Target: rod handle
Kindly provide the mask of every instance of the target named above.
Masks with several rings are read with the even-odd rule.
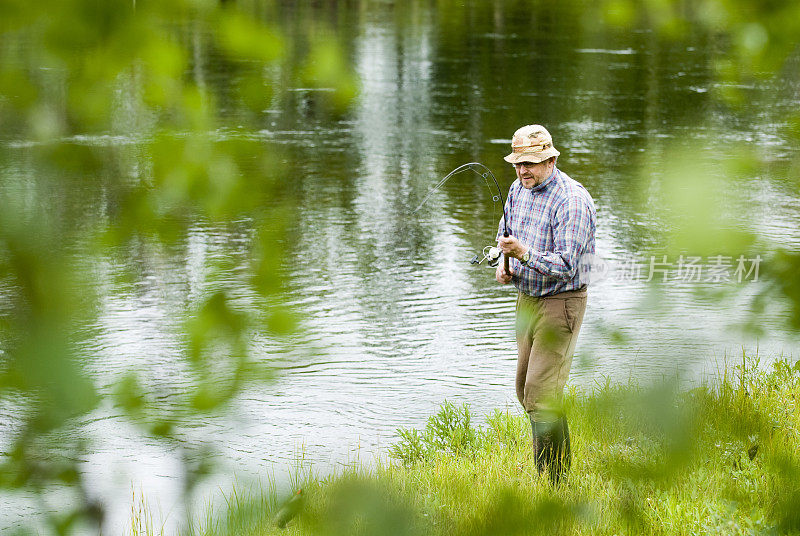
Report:
[[[509,258],[507,254],[503,254],[504,260],[504,269],[506,273],[506,274],[510,274],[509,262]],[[509,235],[508,231],[504,231],[504,237],[508,237]]]

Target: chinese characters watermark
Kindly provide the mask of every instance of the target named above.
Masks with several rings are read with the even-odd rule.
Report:
[[[607,261],[595,255],[582,258],[579,264],[579,270],[586,281],[591,283],[610,278],[618,282],[639,282],[643,283],[658,282],[693,283],[734,283],[757,282],[759,278],[759,270],[762,260],[762,256],[747,257],[743,255],[738,256],[712,255],[706,257],[683,255],[674,256],[662,255],[653,255],[648,257],[626,256],[614,261]]]

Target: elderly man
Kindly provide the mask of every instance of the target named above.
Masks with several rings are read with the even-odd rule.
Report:
[[[516,310],[516,334],[518,349],[516,380],[517,397],[529,416],[532,425],[534,454],[539,473],[547,471],[554,486],[568,469],[571,461],[570,442],[566,416],[561,407],[561,401],[587,302],[586,277],[579,269],[579,260],[595,252],[595,210],[593,199],[584,187],[556,167],[556,160],[560,153],[555,149],[549,132],[541,125],[527,125],[514,132],[511,152],[504,160],[514,165],[517,178],[511,186],[505,208],[511,236],[504,237],[502,231],[498,233],[498,244],[504,255],[509,257],[509,272],[505,271],[503,259],[498,265],[495,278],[502,284],[513,282],[518,291]]]

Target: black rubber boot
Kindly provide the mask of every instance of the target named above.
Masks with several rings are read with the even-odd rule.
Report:
[[[557,485],[562,477],[568,472],[571,465],[571,450],[569,430],[566,416],[562,415],[559,420],[556,428],[557,432],[554,437],[554,447],[552,463],[550,467],[550,478],[553,485]]]
[[[554,455],[554,437],[556,434],[556,429],[560,427],[560,421],[536,421],[531,417],[534,459],[538,470],[540,474],[548,470],[552,462]]]
[[[531,417],[534,457],[539,473],[547,472],[552,485],[558,485],[562,476],[568,471],[571,464],[571,450],[568,426],[566,417],[562,415],[557,421],[544,422],[536,421]]]

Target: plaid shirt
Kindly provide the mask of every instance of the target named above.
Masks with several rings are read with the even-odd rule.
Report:
[[[513,282],[519,291],[532,296],[545,296],[581,288],[586,284],[578,270],[578,260],[583,254],[595,254],[595,207],[591,196],[583,186],[555,167],[553,173],[541,184],[529,190],[524,188],[518,179],[511,185],[505,207],[510,234],[530,248],[530,259],[525,266],[516,258],[510,258],[510,267],[513,272]],[[503,235],[504,227],[502,218],[499,225],[498,239]]]

